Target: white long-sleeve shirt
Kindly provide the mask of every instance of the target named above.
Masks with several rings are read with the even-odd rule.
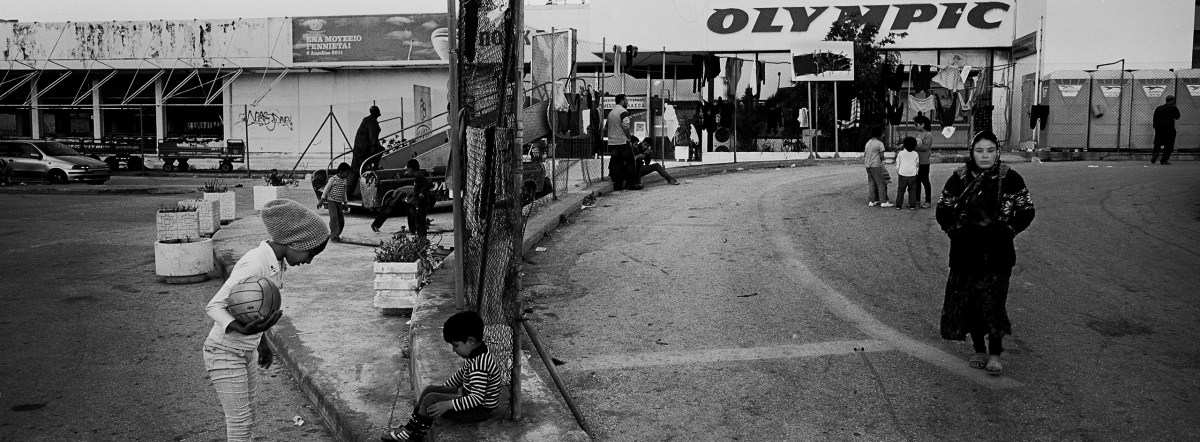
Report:
[[[910,151],[902,149],[897,152],[895,161],[897,166],[897,172],[899,176],[912,177],[917,175],[919,167],[919,154],[915,151]]]
[[[251,277],[268,277],[278,288],[283,288],[283,276],[287,266],[284,261],[276,259],[274,251],[265,240],[257,247],[249,251],[238,260],[226,281],[206,306],[207,315],[215,321],[206,340],[206,344],[224,348],[233,351],[249,351],[257,348],[262,334],[243,335],[235,331],[226,333],[229,324],[236,319],[227,311],[227,299],[233,286]]]

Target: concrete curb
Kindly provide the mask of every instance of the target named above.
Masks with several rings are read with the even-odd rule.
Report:
[[[136,187],[106,187],[102,185],[81,187],[72,185],[59,186],[43,185],[17,185],[0,187],[0,194],[66,194],[77,195],[100,194],[179,194],[196,193],[195,186],[159,187],[140,186]]]

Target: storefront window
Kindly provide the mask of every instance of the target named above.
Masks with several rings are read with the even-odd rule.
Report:
[[[23,138],[31,136],[30,113],[29,107],[24,105],[29,93],[28,85],[21,87],[0,99],[0,137],[9,138]],[[13,77],[25,73],[16,71],[12,71],[9,76]]]
[[[224,131],[222,120],[223,114],[219,98],[215,100],[216,104],[204,105],[209,93],[220,94],[220,84],[213,85],[214,74],[199,74],[199,75],[165,80],[164,85],[164,93],[174,92],[173,96],[164,98],[164,135],[166,139],[179,139],[196,141],[217,140],[223,139]],[[187,82],[181,81],[186,77]]]

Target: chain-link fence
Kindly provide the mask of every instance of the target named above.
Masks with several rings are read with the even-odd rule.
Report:
[[[460,3],[458,46],[458,98],[465,125],[465,175],[463,200],[465,292],[468,306],[480,314],[485,323],[485,342],[489,342],[496,360],[511,365],[513,360],[512,334],[516,326],[519,250],[523,235],[522,192],[515,179],[519,174],[519,150],[512,144],[516,136],[517,120],[518,84],[513,81],[517,58],[515,50],[521,42],[516,33],[514,16],[519,6],[514,0],[467,0]]]

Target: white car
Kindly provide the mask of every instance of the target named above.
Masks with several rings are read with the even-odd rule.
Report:
[[[102,184],[110,179],[111,173],[108,165],[102,161],[84,155],[59,142],[36,140],[0,140],[0,161],[8,164],[12,181],[46,181],[54,183],[85,182],[89,184]]]

